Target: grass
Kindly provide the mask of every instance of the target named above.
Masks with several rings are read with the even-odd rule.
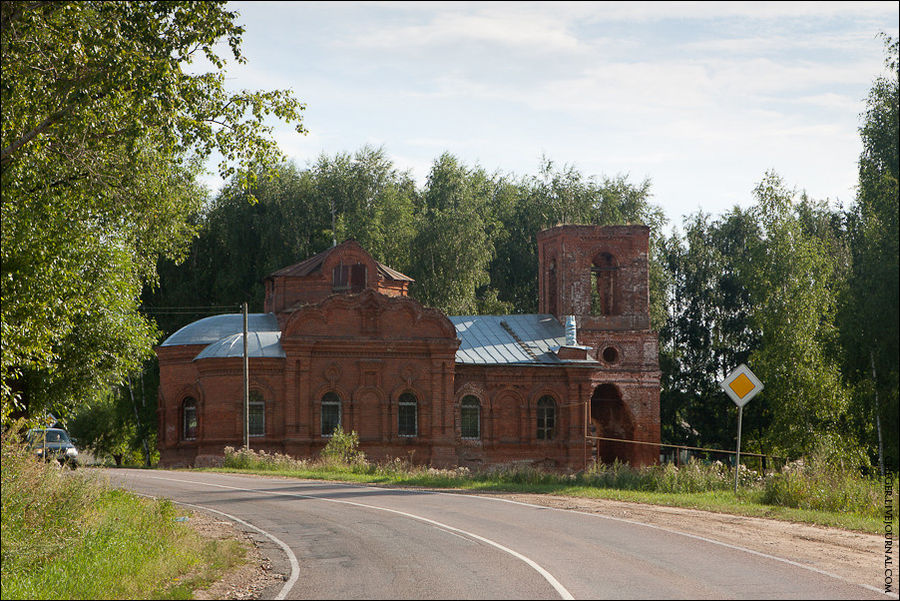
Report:
[[[2,446],[2,599],[110,598],[190,599],[194,591],[218,579],[226,570],[243,561],[245,550],[237,541],[204,540],[185,523],[175,520],[184,514],[170,502],[147,499],[101,485],[87,474],[63,471],[51,464],[36,461],[15,442],[4,436]]]
[[[835,467],[816,459],[792,463],[779,472],[762,475],[742,467],[738,494],[734,493],[734,471],[720,463],[692,462],[684,466],[664,465],[636,469],[623,464],[603,465],[575,474],[556,473],[528,466],[505,466],[473,471],[466,468],[439,469],[413,464],[410,460],[396,459],[380,463],[369,462],[354,446],[351,433],[340,438],[317,459],[296,459],[286,455],[227,448],[224,466],[216,471],[270,474],[309,479],[335,480],[388,486],[467,490],[475,492],[503,492],[549,494],[576,497],[604,499],[680,507],[814,524],[870,533],[883,533],[884,487],[877,479],[867,478],[852,470]],[[897,529],[898,486],[895,475],[893,486],[893,529]]]

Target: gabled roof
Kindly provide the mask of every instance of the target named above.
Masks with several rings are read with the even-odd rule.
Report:
[[[551,365],[572,364],[595,365],[595,360],[561,360],[554,351],[565,344],[565,329],[553,315],[547,314],[454,316],[448,317],[455,327],[457,335],[461,342],[456,355],[456,363],[479,365],[516,364]]]
[[[332,247],[298,263],[278,270],[269,274],[267,278],[288,276],[289,277],[304,277],[321,271],[321,267],[329,255],[339,249],[345,248],[348,246],[354,246],[359,249],[364,250],[356,241],[351,239],[344,242],[336,246]],[[391,280],[413,282],[413,279],[377,261],[375,261],[379,273],[383,278]]]

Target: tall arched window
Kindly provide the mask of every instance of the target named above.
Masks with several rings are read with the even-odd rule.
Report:
[[[618,313],[617,289],[617,262],[614,256],[605,252],[599,254],[594,258],[591,270],[591,315],[613,315]]]
[[[182,440],[192,440],[196,439],[198,430],[198,425],[197,404],[195,398],[188,397],[183,400],[181,409],[182,425]]]
[[[328,392],[323,397],[321,403],[321,436],[331,436],[336,428],[341,425],[341,401],[339,396],[333,392]]]
[[[405,393],[400,395],[399,399],[398,422],[398,433],[400,436],[411,437],[417,436],[417,398],[411,393]]]
[[[556,421],[556,404],[553,398],[549,396],[543,396],[538,400],[537,407],[537,439],[542,440],[550,440],[554,438]]]
[[[480,426],[480,413],[481,407],[480,402],[476,396],[468,395],[462,399],[460,413],[461,437],[465,439],[479,439],[481,435]]]
[[[249,400],[249,435],[258,437],[265,436],[265,404],[263,396],[258,390],[251,390]]]
[[[558,299],[557,284],[556,261],[555,259],[550,259],[547,282],[548,306],[548,312],[553,315],[558,315]]]

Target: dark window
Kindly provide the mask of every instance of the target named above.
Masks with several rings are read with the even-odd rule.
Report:
[[[550,314],[558,315],[558,301],[557,284],[556,263],[555,259],[551,259],[549,266],[548,281],[547,285],[548,291],[548,309]]]
[[[350,278],[351,292],[358,293],[365,289],[367,272],[365,264],[357,264],[352,266],[351,271]]]
[[[608,363],[616,363],[619,357],[618,352],[614,347],[606,347],[602,353],[603,360]]]
[[[549,440],[553,439],[555,429],[556,405],[552,397],[545,396],[540,398],[537,404],[537,438],[540,440]]]
[[[591,315],[613,315],[618,313],[617,286],[617,263],[615,257],[608,253],[601,253],[594,259],[591,271]]]
[[[333,291],[350,291],[356,293],[360,292],[366,288],[366,281],[367,269],[365,264],[344,265],[343,264],[333,267]]]
[[[255,390],[250,392],[249,408],[249,436],[265,436],[265,404],[262,394]]]
[[[480,439],[480,411],[481,407],[480,402],[476,397],[469,395],[462,399],[460,412],[461,434],[462,438],[471,439]]]
[[[187,440],[192,440],[197,438],[198,424],[197,408],[195,399],[188,397],[182,402],[182,439]]]
[[[344,265],[338,265],[333,268],[333,291],[341,291],[349,289],[349,284],[350,266]]]
[[[398,415],[399,423],[398,432],[400,436],[416,437],[417,433],[417,399],[412,393],[403,393],[399,399],[399,406]]]
[[[331,436],[336,428],[341,425],[341,401],[337,394],[330,392],[323,395],[321,406],[321,423],[322,427],[321,432],[322,436]]]

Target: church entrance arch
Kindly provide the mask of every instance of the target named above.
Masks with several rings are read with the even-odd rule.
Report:
[[[591,422],[598,437],[634,440],[634,424],[630,412],[624,403],[617,387],[611,384],[602,384],[595,387],[591,400],[590,412]],[[633,463],[636,456],[634,445],[629,443],[598,440],[596,450],[597,459],[603,463],[612,464],[616,458],[621,462]]]

